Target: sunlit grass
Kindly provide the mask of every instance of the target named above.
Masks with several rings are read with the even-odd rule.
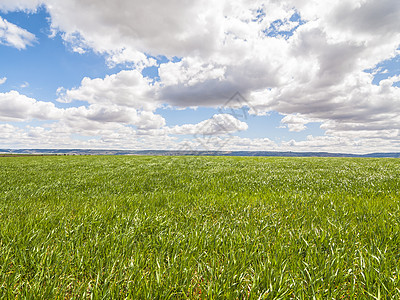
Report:
[[[83,156],[79,157],[20,157],[0,158],[0,293],[3,298],[125,298],[134,299],[153,298],[304,299],[385,299],[400,298],[400,162],[394,159],[293,158],[169,157]]]

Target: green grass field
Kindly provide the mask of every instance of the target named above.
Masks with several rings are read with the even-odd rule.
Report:
[[[3,299],[16,298],[39,299],[100,298],[157,299],[175,298],[243,299],[400,299],[400,161],[395,159],[189,157],[78,156],[74,157],[0,157],[0,294]]]

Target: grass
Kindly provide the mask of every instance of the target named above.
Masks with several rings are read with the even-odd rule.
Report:
[[[400,299],[400,161],[395,159],[293,158],[175,157],[87,156],[71,157],[2,157],[0,163],[0,298],[50,299],[90,298],[167,299],[185,298],[196,299]]]

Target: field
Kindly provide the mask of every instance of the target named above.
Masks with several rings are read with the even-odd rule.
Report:
[[[400,299],[400,161],[396,159],[191,157],[99,156],[54,157],[0,157],[0,298],[58,299],[83,298],[174,299],[178,298],[245,299]]]

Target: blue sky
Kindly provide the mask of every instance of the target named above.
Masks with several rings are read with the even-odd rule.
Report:
[[[101,0],[95,8],[89,0],[49,1],[21,1],[17,3],[6,1],[0,4],[0,148],[81,148],[238,150],[351,152],[355,153],[399,151],[400,109],[399,89],[400,73],[399,39],[400,33],[400,5],[395,1],[362,1],[358,6],[349,1],[348,11],[344,11],[340,1],[322,11],[318,1],[301,4],[284,1],[280,4],[258,1],[251,5],[245,1],[223,1],[211,9],[206,2],[191,4],[181,1],[168,5],[151,0],[146,6],[139,1],[118,0],[116,6]],[[228,100],[238,91],[241,97],[235,105]]]
[[[6,83],[0,86],[3,92],[13,89],[23,92],[27,95],[43,101],[51,101],[58,105],[56,92],[59,87],[72,88],[79,85],[83,77],[87,76],[92,78],[103,77],[108,74],[118,72],[122,68],[108,68],[102,55],[97,55],[91,51],[87,53],[81,54],[74,52],[65,44],[60,35],[53,37],[48,37],[51,34],[49,20],[50,17],[44,8],[39,8],[37,12],[26,13],[24,12],[13,12],[0,14],[1,17],[27,30],[35,35],[37,40],[33,45],[22,50],[7,46],[1,45],[0,63],[2,72],[7,78]],[[30,85],[26,88],[20,88],[26,82]]]

